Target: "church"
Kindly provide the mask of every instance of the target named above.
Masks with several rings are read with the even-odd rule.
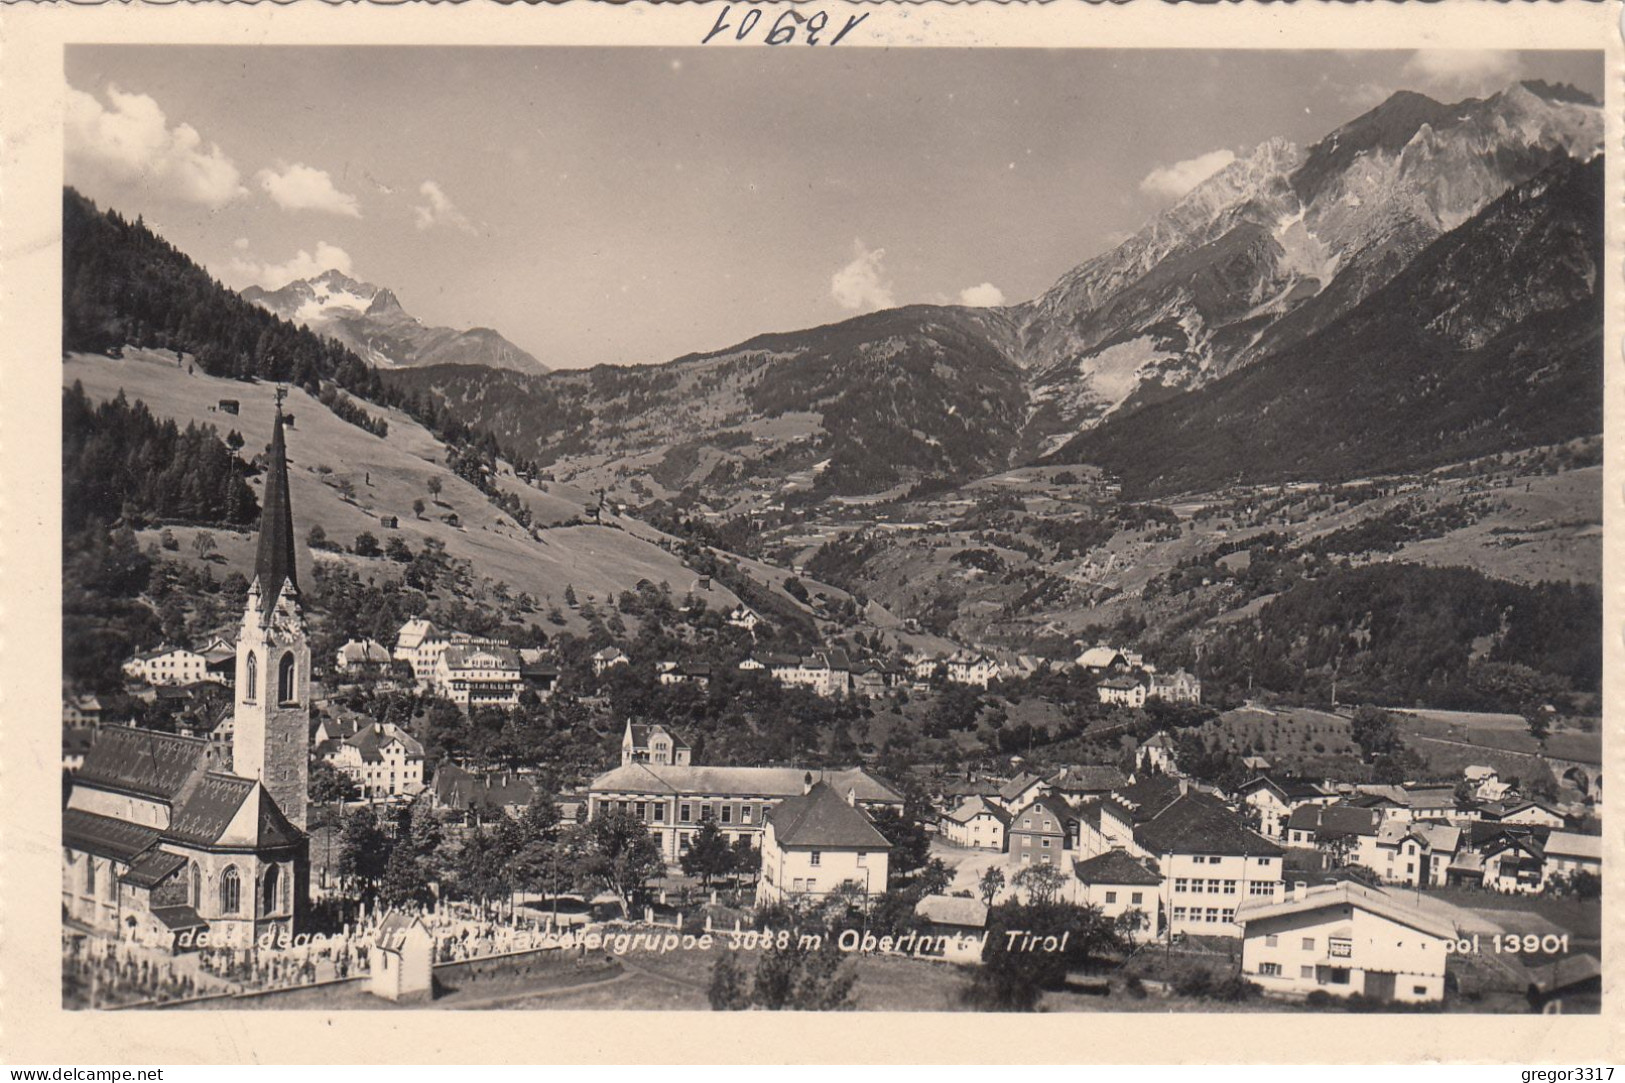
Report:
[[[63,814],[62,898],[65,923],[103,935],[163,947],[197,943],[246,945],[265,936],[292,935],[301,924],[308,896],[309,867],[306,828],[311,661],[298,589],[284,427],[279,401],[269,453],[255,565],[236,648],[233,738],[224,749],[204,740],[133,727],[102,728],[72,781]]]

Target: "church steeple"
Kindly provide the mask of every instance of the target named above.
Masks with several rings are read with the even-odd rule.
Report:
[[[255,567],[255,582],[259,588],[262,618],[269,619],[286,585],[296,595],[298,590],[296,564],[294,554],[294,535],[286,460],[284,425],[279,391],[275,421],[266,466],[266,480]]]

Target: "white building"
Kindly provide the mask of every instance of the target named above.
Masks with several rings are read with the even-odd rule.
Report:
[[[761,618],[752,610],[742,603],[730,612],[727,618],[727,622],[730,626],[753,632],[761,622]]]
[[[592,654],[592,665],[595,676],[601,676],[611,668],[630,664],[630,658],[618,648],[612,647],[606,647]]]
[[[466,708],[493,706],[508,708],[517,706],[524,685],[521,659],[516,651],[506,647],[495,647],[450,645],[440,652],[429,682],[437,693]]]
[[[439,653],[450,643],[448,637],[430,621],[420,618],[414,618],[404,623],[398,633],[393,657],[410,665],[416,678],[423,680],[432,672]]]
[[[1097,694],[1101,703],[1119,705],[1135,708],[1143,707],[1147,700],[1147,688],[1141,681],[1129,676],[1119,676],[1106,679],[1097,686]]]
[[[416,739],[392,723],[373,723],[346,737],[326,740],[317,745],[314,754],[352,779],[366,799],[415,795],[424,788],[424,749]]]
[[[1302,997],[1317,990],[1342,997],[1358,993],[1383,1001],[1426,1002],[1443,1000],[1448,944],[1456,938],[1455,928],[1382,890],[1348,882],[1308,889],[1297,887],[1282,901],[1245,901],[1237,916],[1243,928],[1242,974],[1271,993]]]
[[[1596,835],[1586,835],[1564,831],[1552,831],[1547,838],[1544,848],[1546,861],[1545,876],[1549,878],[1554,875],[1571,876],[1579,871],[1601,876],[1603,837]]]
[[[946,677],[949,682],[959,684],[985,688],[1000,675],[997,661],[985,654],[969,651],[959,651],[949,658],[946,665]]]
[[[651,725],[635,724],[629,720],[624,730],[621,751],[621,763],[623,767],[635,763],[647,763],[659,765],[690,766],[692,748],[675,734],[658,724]]]
[[[1145,861],[1131,856],[1123,850],[1110,850],[1094,857],[1074,862],[1075,899],[1078,903],[1098,907],[1104,917],[1114,920],[1131,911],[1138,912],[1140,919],[1137,929],[1154,935],[1161,926],[1162,876]]]
[[[1201,679],[1181,669],[1171,674],[1151,673],[1148,698],[1174,703],[1201,703]]]
[[[863,904],[887,891],[890,843],[877,830],[866,813],[859,809],[852,789],[844,798],[826,782],[811,783],[809,774],[803,794],[783,799],[767,813],[762,833],[760,877],[757,888],[758,906],[784,901],[817,901],[831,895],[850,893]]]
[[[352,639],[336,652],[335,667],[339,672],[347,673],[367,670],[370,667],[384,667],[391,661],[391,653],[379,643],[370,639]]]
[[[956,845],[968,848],[1002,852],[1005,848],[1005,834],[1010,818],[1007,812],[981,795],[973,795],[942,817],[940,827],[943,837]]]
[[[152,686],[183,686],[212,679],[207,658],[204,654],[179,647],[166,647],[139,654],[124,663],[122,668],[125,675],[144,681]]]

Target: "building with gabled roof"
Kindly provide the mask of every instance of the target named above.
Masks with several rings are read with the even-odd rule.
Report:
[[[647,826],[669,864],[677,863],[704,822],[714,821],[731,844],[742,837],[758,847],[767,813],[778,803],[804,791],[805,767],[735,767],[658,764],[631,762],[601,774],[588,786],[588,819],[596,819],[614,810],[632,816]],[[904,799],[896,790],[859,768],[821,770],[818,776],[842,795],[850,791],[859,807],[870,811],[903,809]]]
[[[1070,800],[1104,797],[1129,785],[1129,781],[1116,766],[1089,764],[1064,767],[1048,779],[1050,790]]]
[[[1049,865],[1064,873],[1074,855],[1073,843],[1078,815],[1068,803],[1057,795],[1042,792],[1011,814],[1011,819],[1006,831],[1007,847],[1011,862],[1020,866]]]
[[[517,706],[524,687],[521,659],[517,651],[505,646],[466,645],[449,643],[438,655],[429,683],[437,693],[466,709],[490,706],[509,709]]]
[[[1242,817],[1211,795],[1190,789],[1135,826],[1128,852],[1153,860],[1164,878],[1162,903],[1168,916],[1167,928],[1171,933],[1239,936],[1235,915],[1238,904],[1242,899],[1272,899],[1280,895],[1285,849],[1249,828]]]
[[[805,773],[803,793],[784,798],[765,814],[760,846],[761,862],[756,897],[759,905],[798,900],[819,900],[831,895],[849,895],[862,905],[887,891],[890,843],[875,827],[868,814],[858,806],[855,791],[849,787],[844,797],[827,781],[814,782],[810,773]]]
[[[631,662],[629,656],[619,648],[611,646],[600,649],[591,656],[592,667],[595,676],[601,676],[608,670],[617,666],[627,665]]]
[[[1463,845],[1463,831],[1458,827],[1435,821],[1389,821],[1382,825],[1370,846],[1369,857],[1359,862],[1373,870],[1384,883],[1406,886],[1445,886],[1449,869]]]
[[[963,847],[1003,852],[1007,841],[1005,835],[1010,819],[1009,812],[982,795],[971,795],[940,818],[939,828],[943,837],[950,842]]]
[[[412,735],[393,723],[380,722],[359,727],[345,736],[323,742],[314,749],[315,756],[350,777],[365,798],[412,796],[424,789],[424,747]]]
[[[1115,849],[1072,863],[1074,901],[1099,908],[1104,917],[1115,920],[1132,911],[1139,913],[1140,919],[1135,927],[1139,931],[1155,934],[1161,927],[1161,891],[1163,878],[1148,860],[1135,857],[1123,850]]]
[[[1099,673],[1126,668],[1128,664],[1122,652],[1114,647],[1098,645],[1084,650],[1076,659],[1075,663],[1078,667]]]
[[[1339,802],[1327,805],[1307,803],[1294,810],[1287,822],[1285,843],[1293,847],[1310,847],[1329,855],[1334,865],[1367,864],[1382,821],[1379,810]]]
[[[621,763],[623,767],[635,763],[646,763],[662,765],[689,766],[692,752],[689,745],[673,732],[658,724],[639,724],[627,721],[621,745]]]
[[[1293,812],[1304,805],[1335,803],[1337,795],[1308,780],[1262,775],[1248,781],[1237,790],[1237,797],[1257,816],[1261,833],[1272,839],[1281,840],[1286,836],[1287,824]]]
[[[1545,874],[1548,878],[1554,875],[1571,876],[1582,871],[1600,876],[1603,862],[1603,840],[1601,836],[1554,830],[1547,836],[1544,848],[1546,860]]]
[[[1345,880],[1324,887],[1296,888],[1279,900],[1245,900],[1236,915],[1242,929],[1242,975],[1275,995],[1301,997],[1316,991],[1344,997],[1357,993],[1379,1001],[1432,1002],[1443,1000],[1447,957],[1458,932],[1453,925],[1383,889]]]
[[[211,943],[248,945],[264,934],[292,934],[303,917],[308,889],[308,839],[304,831],[308,782],[307,740],[310,711],[310,656],[299,598],[282,414],[278,411],[269,448],[257,552],[237,645],[230,749],[206,740],[131,727],[105,727],[96,733],[70,786],[62,819],[62,905],[66,920],[95,933],[173,949],[182,934],[206,933]]]
[[[1024,771],[999,786],[995,799],[1008,811],[1013,812],[1027,805],[1039,795],[1049,792],[1051,787],[1049,782],[1041,776]]]
[[[371,639],[350,639],[336,652],[335,665],[336,670],[343,673],[351,673],[386,667],[391,660],[391,653],[381,644]]]

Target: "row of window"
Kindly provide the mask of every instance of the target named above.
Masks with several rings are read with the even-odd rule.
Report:
[[[1235,915],[1234,908],[1193,907],[1189,908],[1176,906],[1172,912],[1174,922],[1178,922],[1233,923]]]
[[[1131,894],[1130,906],[1141,906],[1143,899],[1143,892],[1136,891]],[[1118,891],[1107,891],[1105,894],[1105,901],[1106,905],[1113,905],[1117,903]]]
[[[1238,881],[1234,879],[1207,879],[1175,878],[1174,893],[1202,893],[1234,895],[1238,890]]]
[[[758,815],[765,817],[767,806],[763,805],[699,802],[682,802],[677,805],[677,823],[704,822],[715,819],[721,824],[752,825],[758,821]],[[667,822],[668,804],[661,801],[622,801],[603,801],[603,807],[611,807],[642,822],[662,824]]]

